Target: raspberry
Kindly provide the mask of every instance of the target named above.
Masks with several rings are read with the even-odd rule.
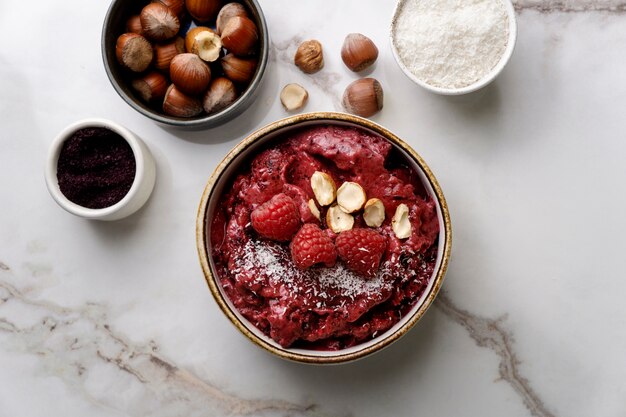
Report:
[[[300,218],[298,209],[292,199],[281,193],[276,195],[269,200],[252,211],[251,216],[251,223],[253,228],[260,236],[277,241],[289,241],[298,230],[300,223]]]
[[[375,276],[378,270],[381,259],[385,251],[387,244],[386,238],[376,231],[371,229],[355,228],[340,233],[336,239],[335,243],[339,257],[344,261],[348,268],[358,273],[370,278]]]
[[[290,247],[293,260],[297,268],[305,269],[319,263],[323,263],[329,267],[333,266],[336,262],[337,254],[334,244],[327,234],[322,231],[318,225],[311,223],[306,223],[297,233],[292,242]]]

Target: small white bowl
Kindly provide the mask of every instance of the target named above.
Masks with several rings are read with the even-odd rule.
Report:
[[[392,53],[398,65],[407,77],[420,86],[431,92],[442,95],[461,95],[471,93],[483,88],[492,82],[502,71],[511,57],[515,47],[517,36],[517,25],[514,6],[510,0],[501,0],[506,10],[509,23],[509,36],[506,48],[499,61],[493,69],[476,82],[465,87],[457,88],[444,88],[433,86],[416,77],[404,64],[401,60],[394,41],[394,27],[402,6],[408,0],[399,0],[394,10],[390,31],[390,37]]]
[[[45,169],[46,185],[53,199],[65,210],[77,216],[88,219],[109,221],[121,219],[130,215],[142,207],[150,196],[155,183],[156,171],[154,159],[149,149],[141,139],[129,130],[114,122],[98,118],[91,118],[78,121],[70,125],[57,135],[50,147]],[[65,141],[80,129],[94,127],[106,128],[117,133],[127,141],[131,148],[135,158],[136,168],[135,178],[128,193],[118,202],[111,206],[99,209],[86,208],[69,200],[60,190],[57,177],[57,164],[62,147]]]

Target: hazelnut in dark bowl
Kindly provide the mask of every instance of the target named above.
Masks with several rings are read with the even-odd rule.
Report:
[[[146,0],[139,2],[127,0],[113,0],[104,21],[101,46],[105,70],[116,92],[135,110],[155,121],[166,125],[193,128],[210,128],[224,123],[239,115],[251,105],[255,98],[268,62],[269,42],[268,30],[262,10],[256,0],[239,0],[231,3],[221,0]]]

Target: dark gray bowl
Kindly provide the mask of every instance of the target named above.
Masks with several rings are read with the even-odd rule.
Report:
[[[103,25],[101,41],[101,48],[105,70],[111,83],[118,94],[134,109],[145,116],[159,123],[167,125],[188,128],[211,128],[222,124],[238,116],[250,106],[256,97],[258,89],[268,63],[269,47],[269,38],[267,26],[261,7],[256,0],[237,0],[249,10],[251,19],[256,23],[259,30],[260,39],[258,65],[254,77],[246,89],[233,104],[219,112],[210,115],[204,114],[191,118],[182,118],[170,116],[164,113],[159,109],[152,107],[142,101],[130,87],[130,75],[119,66],[115,54],[115,48],[117,37],[125,32],[125,22],[131,15],[139,13],[141,9],[149,0],[138,2],[131,0],[113,0],[106,15]],[[187,29],[181,22],[181,33],[185,33]]]

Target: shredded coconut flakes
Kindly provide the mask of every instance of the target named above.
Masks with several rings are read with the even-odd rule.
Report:
[[[400,60],[417,78],[434,87],[447,88],[461,88],[471,85],[486,76],[499,62],[507,46],[509,34],[509,25],[508,16],[502,0],[407,0],[400,6],[392,27],[394,41]]]

